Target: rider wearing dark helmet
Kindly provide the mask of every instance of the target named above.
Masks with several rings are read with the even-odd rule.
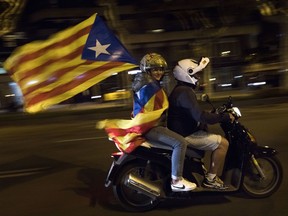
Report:
[[[199,78],[197,73],[201,72],[209,63],[209,58],[203,58],[198,62],[192,59],[185,59],[178,61],[178,62],[173,71],[174,76],[177,81],[177,84],[169,96],[169,106],[167,123],[168,128],[184,136],[191,146],[197,149],[212,151],[211,158],[210,167],[206,176],[203,182],[203,187],[222,189],[226,188],[223,182],[217,175],[221,164],[224,162],[229,144],[226,138],[219,135],[206,132],[207,124],[213,124],[226,121],[230,121],[234,119],[233,115],[225,114],[219,114],[207,112],[201,109],[198,103],[194,90],[198,82]]]
[[[134,100],[132,117],[137,116],[140,112],[147,113],[161,108],[163,109],[164,103],[167,109],[168,105],[168,100],[166,95],[160,84],[160,82],[164,75],[165,69],[167,68],[167,64],[164,58],[160,55],[156,53],[149,53],[143,57],[140,63],[140,68],[142,73],[137,74],[134,79],[132,85],[132,89],[134,93]],[[144,135],[145,139],[150,142],[161,147],[165,146],[173,149],[171,161],[172,168],[171,179],[172,177],[171,186],[171,190],[175,192],[190,191],[196,188],[196,184],[188,181],[182,177],[185,155],[188,142],[180,135],[170,130],[161,123],[162,121],[160,116],[157,125],[149,129]]]

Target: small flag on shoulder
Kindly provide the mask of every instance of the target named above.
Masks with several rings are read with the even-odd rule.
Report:
[[[138,146],[142,145],[145,141],[144,134],[152,128],[158,125],[162,115],[168,108],[168,100],[166,94],[159,84],[155,82],[151,82],[140,90],[139,95],[140,96],[139,100],[144,102],[141,107],[137,107],[133,113],[133,119],[108,119],[97,122],[96,128],[101,129],[105,129],[110,139],[113,140],[118,149],[121,151],[129,153],[135,150]]]

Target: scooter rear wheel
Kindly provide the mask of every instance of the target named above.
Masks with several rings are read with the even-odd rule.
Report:
[[[260,157],[256,158],[257,161],[259,165],[265,176],[265,178],[261,178],[261,177],[257,170],[251,162],[250,165],[247,170],[244,178],[243,187],[244,192],[248,195],[252,197],[259,198],[263,198],[267,197],[271,195],[275,192],[277,191],[281,184],[283,176],[283,170],[280,162],[277,157],[273,156],[275,157]]]
[[[153,171],[149,165],[147,167],[147,162],[133,162],[126,165],[121,171],[118,175],[114,185],[113,186],[113,190],[114,194],[120,203],[126,210],[136,212],[147,211],[152,209],[158,205],[160,201],[158,198],[152,198],[127,186],[126,182],[129,174],[137,175],[135,176],[152,181],[163,183],[164,179],[162,179],[163,175],[160,170],[153,166]]]

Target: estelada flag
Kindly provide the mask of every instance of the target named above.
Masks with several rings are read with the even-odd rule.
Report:
[[[44,110],[51,106],[61,102],[85,90],[115,73],[126,71],[138,66],[135,60],[113,33],[105,24],[99,15],[95,14],[94,15],[75,26],[69,28],[53,35],[45,41],[38,41],[32,42],[17,48],[5,62],[4,67],[13,79],[19,86],[22,92],[24,99],[24,107],[26,111],[32,113]]]
[[[140,145],[145,141],[143,134],[153,127],[158,125],[162,115],[168,107],[168,100],[165,92],[157,82],[151,82],[145,86],[138,92],[134,94],[134,110],[132,119],[109,119],[103,120],[98,122],[96,126],[99,129],[105,129],[110,139],[114,141],[119,150],[129,153],[136,149]]]

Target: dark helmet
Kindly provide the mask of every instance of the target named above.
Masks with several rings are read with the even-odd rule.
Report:
[[[148,53],[150,54],[147,54],[141,59],[140,64],[140,68],[142,72],[149,72],[151,69],[156,68],[163,68],[164,71],[167,67],[167,63],[165,59],[159,54],[155,53]]]

